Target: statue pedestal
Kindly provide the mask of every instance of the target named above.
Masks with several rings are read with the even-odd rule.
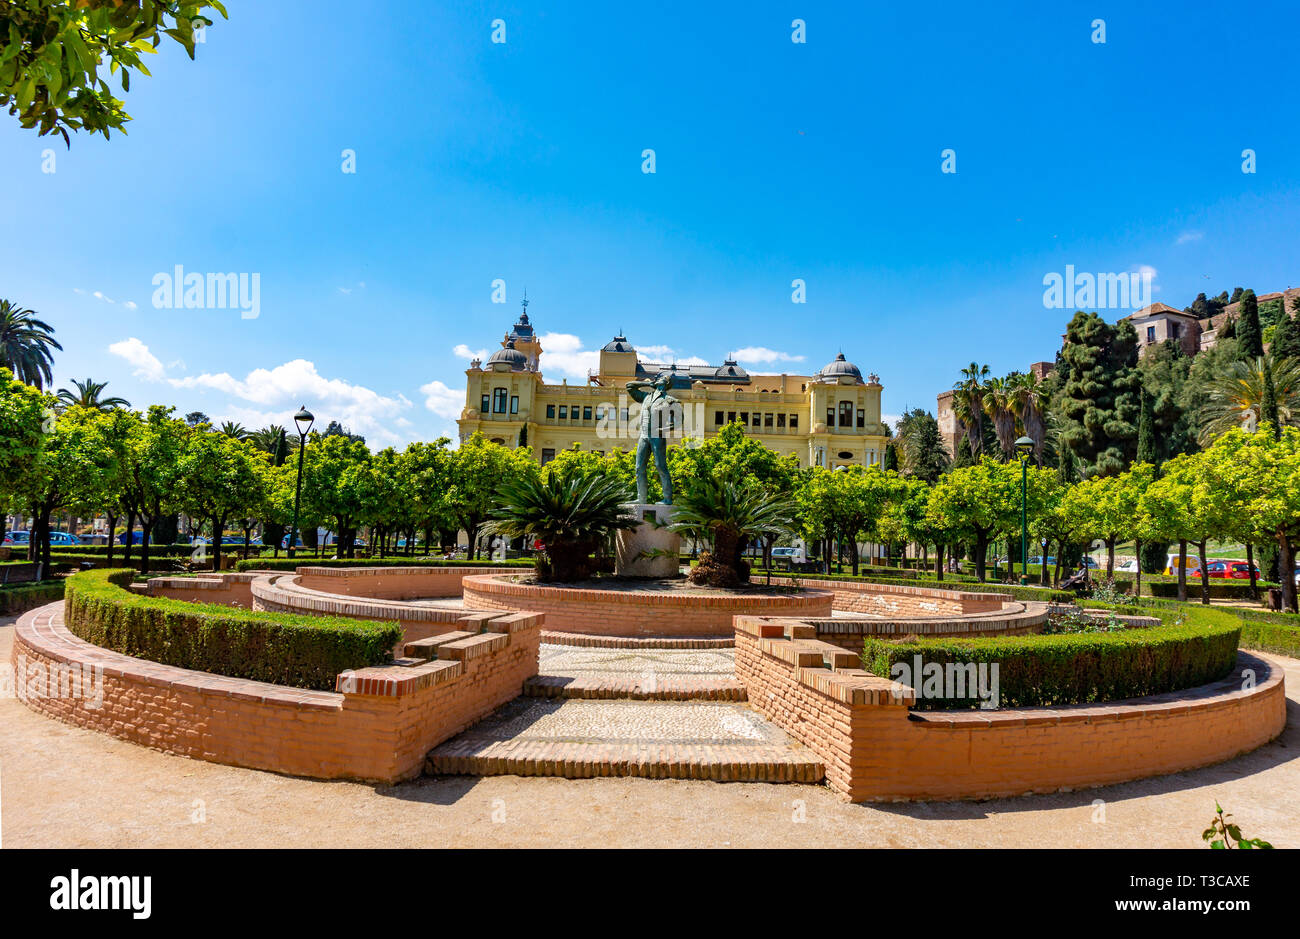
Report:
[[[667,529],[673,510],[672,505],[632,503],[621,506],[630,514],[641,520],[636,528],[621,531],[617,534],[615,572],[617,576],[653,578],[676,577],[680,572],[679,556],[681,541],[680,535]]]

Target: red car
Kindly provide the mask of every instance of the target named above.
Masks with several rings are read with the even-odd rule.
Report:
[[[1251,575],[1251,565],[1244,561],[1216,561],[1209,563],[1207,570],[1210,578],[1249,579]],[[1255,572],[1257,579],[1259,575],[1257,567]]]

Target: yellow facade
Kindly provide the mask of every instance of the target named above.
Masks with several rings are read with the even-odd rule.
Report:
[[[711,436],[728,423],[740,420],[748,434],[781,454],[795,454],[801,466],[869,465],[883,461],[888,438],[881,420],[881,385],[874,373],[864,380],[859,370],[841,355],[814,375],[752,375],[730,358],[720,366],[680,366],[642,361],[626,338],[617,336],[600,351],[599,367],[584,384],[546,383],[543,378],[544,355],[526,311],[502,341],[502,347],[484,363],[475,360],[467,371],[467,401],[458,424],[462,441],[479,431],[488,439],[512,447],[528,445],[543,464],[559,451],[577,445],[588,451],[635,450],[639,406],[626,395],[625,383],[669,372],[674,375],[672,394],[683,406],[674,428],[675,442]]]

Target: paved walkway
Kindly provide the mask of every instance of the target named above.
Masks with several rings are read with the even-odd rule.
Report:
[[[754,847],[1179,847],[1197,849],[1217,799],[1252,836],[1264,837],[1280,847],[1300,847],[1300,723],[1300,661],[1286,660],[1290,723],[1280,740],[1226,764],[1151,780],[1078,792],[967,803],[849,806],[820,785],[719,784],[707,781],[630,778],[565,779],[509,776],[427,778],[393,787],[308,780],[173,757],[40,716],[12,698],[0,698],[0,828],[4,847]],[[0,662],[8,662],[13,618],[0,619]]]

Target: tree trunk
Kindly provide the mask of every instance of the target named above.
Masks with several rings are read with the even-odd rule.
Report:
[[[124,545],[124,562],[127,566],[131,566],[133,550],[133,530],[136,519],[136,512],[133,510],[128,510],[126,517],[126,527]]]
[[[140,554],[141,560],[140,573],[146,576],[149,572],[149,550],[153,524],[153,520],[142,514],[141,516],[142,528],[142,533],[141,550]]]
[[[1142,543],[1141,539],[1135,539],[1135,548],[1137,559],[1135,574],[1135,587],[1133,593],[1134,598],[1140,598],[1141,594],[1142,560]]]
[[[1179,562],[1177,599],[1181,602],[1186,602],[1187,598],[1186,568],[1187,548],[1187,540],[1179,540]]]
[[[860,560],[858,543],[855,536],[850,543],[850,555],[852,574],[856,578],[859,573],[859,564]]]
[[[1279,530],[1276,535],[1279,547],[1280,586],[1282,595],[1282,605],[1283,611],[1295,612],[1297,608],[1297,602],[1294,572],[1294,561],[1291,543],[1284,530]]]
[[[1252,601],[1258,601],[1258,597],[1257,579],[1254,561],[1253,543],[1246,543],[1246,556],[1248,567],[1250,587],[1249,594]]]
[[[1116,538],[1113,536],[1106,540],[1107,554],[1107,579],[1113,582],[1114,578],[1114,570]]]
[[[1067,546],[1065,541],[1062,539],[1058,541],[1058,550],[1052,582],[1053,587],[1059,586],[1060,582],[1060,578],[1062,558]]]
[[[1207,541],[1201,540],[1197,545],[1200,562],[1201,572],[1201,591],[1202,597],[1201,601],[1203,605],[1210,605],[1210,599],[1208,579]]]
[[[986,555],[988,540],[987,535],[981,532],[976,535],[974,548],[975,552],[976,576],[981,583],[985,582],[986,564]]]
[[[113,565],[113,559],[115,543],[115,527],[117,516],[113,514],[107,514],[107,526],[109,534],[107,544],[107,567],[111,568]]]
[[[1049,587],[1049,577],[1047,555],[1051,542],[1050,538],[1044,538],[1040,558],[1040,586],[1045,587]]]
[[[224,522],[213,515],[209,519],[213,534],[213,546],[212,569],[215,573],[220,571],[220,565],[222,546],[222,538],[221,534],[224,529]]]

